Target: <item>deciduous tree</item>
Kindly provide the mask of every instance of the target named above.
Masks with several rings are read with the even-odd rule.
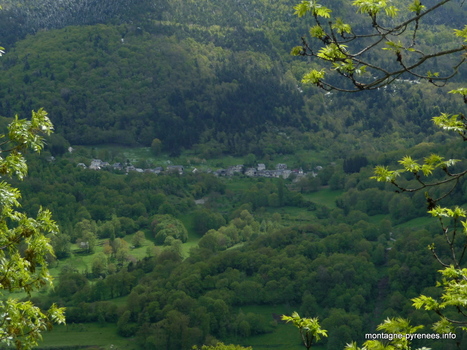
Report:
[[[162,150],[162,143],[160,139],[156,138],[152,141],[151,145],[151,149],[152,153],[156,156],[160,155],[160,154]]]
[[[316,85],[326,90],[336,90],[350,92],[379,89],[402,77],[409,77],[426,80],[436,85],[443,84],[457,73],[459,68],[465,61],[466,45],[461,42],[467,40],[467,27],[455,29],[453,34],[460,39],[448,48],[429,52],[417,44],[421,21],[452,0],[441,0],[428,7],[422,4],[420,0],[415,0],[404,8],[395,7],[392,1],[356,0],[351,3],[358,14],[353,16],[355,22],[361,20],[367,25],[351,25],[351,19],[333,18],[333,10],[316,1],[304,0],[294,7],[297,17],[311,16],[313,26],[309,30],[310,38],[302,37],[302,45],[292,48],[292,55],[312,57],[320,60],[326,68],[312,70],[303,77],[302,82]],[[448,72],[424,72],[428,63],[437,58],[458,53],[457,59]],[[382,55],[375,55],[375,51],[380,49],[388,51],[387,60],[383,63],[379,60]],[[336,75],[345,78],[341,80],[335,79]],[[359,14],[364,15],[360,19]]]
[[[287,322],[291,322],[294,326],[298,328],[302,339],[303,344],[307,349],[307,350],[311,348],[314,342],[319,341],[323,337],[327,337],[327,330],[322,329],[317,318],[301,318],[297,312],[295,312],[290,316],[283,315],[281,319]]]
[[[48,311],[42,311],[30,301],[20,301],[11,297],[9,293],[21,291],[29,294],[45,285],[50,284],[52,279],[47,268],[47,255],[53,255],[53,249],[50,243],[50,236],[57,234],[58,228],[47,209],[40,208],[36,218],[31,218],[18,211],[20,192],[3,179],[0,183],[0,310],[1,317],[0,324],[0,343],[7,346],[14,346],[18,349],[30,349],[37,344],[41,337],[41,332],[50,328],[53,323],[64,323],[64,310],[53,305]],[[30,120],[20,119],[16,116],[8,129],[8,134],[0,136],[4,140],[1,144],[0,173],[2,177],[16,177],[23,179],[27,172],[27,165],[23,153],[29,148],[36,152],[42,151],[44,143],[43,135],[52,133],[53,127],[45,111],[41,110],[33,112]]]
[[[293,48],[292,55],[312,57],[320,60],[327,68],[313,69],[303,77],[302,82],[312,84],[328,91],[335,90],[349,92],[378,89],[401,79],[407,78],[429,82],[435,86],[443,86],[456,75],[467,58],[467,27],[453,29],[453,40],[442,48],[430,51],[418,44],[422,22],[452,0],[441,0],[426,6],[419,0],[414,0],[403,10],[389,1],[355,0],[352,4],[363,21],[357,26],[350,25],[350,19],[333,18],[331,9],[315,1],[302,0],[295,8],[297,16],[311,15],[313,25],[310,30],[311,40],[303,36],[302,45]],[[452,209],[440,207],[440,201],[454,191],[457,185],[467,172],[454,167],[460,161],[433,154],[420,161],[407,156],[400,160],[401,169],[392,170],[385,166],[376,166],[374,180],[394,184],[399,192],[413,193],[419,191],[425,192],[429,213],[441,221],[441,232],[450,251],[450,256],[441,258],[434,244],[428,247],[443,268],[442,296],[440,300],[422,295],[412,300],[415,307],[435,311],[442,318],[433,327],[439,333],[452,331],[456,328],[467,329],[465,282],[467,278],[467,271],[463,268],[467,247],[465,235],[467,231],[466,211],[458,207]],[[467,141],[467,119],[463,113],[453,114],[444,113],[432,119],[436,126],[459,134],[463,141]],[[429,71],[430,61],[448,56],[451,60],[449,69],[442,72]],[[460,95],[467,104],[467,87],[457,87],[449,93]],[[458,317],[448,317],[448,308],[453,308]],[[407,182],[401,174],[411,174],[413,181]],[[365,348],[372,349],[380,345],[367,342]],[[378,50],[387,50],[388,55],[377,54]],[[384,330],[391,323],[387,322],[379,328]],[[354,343],[347,349],[358,349]],[[361,24],[367,19],[366,26]]]

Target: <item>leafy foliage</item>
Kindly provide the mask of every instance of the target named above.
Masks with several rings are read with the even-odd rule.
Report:
[[[20,192],[3,180],[0,184],[0,227],[1,231],[0,240],[0,289],[7,292],[23,291],[29,294],[45,285],[50,284],[52,279],[47,268],[47,255],[53,255],[53,249],[47,236],[56,234],[58,229],[48,210],[40,208],[36,218],[30,218],[25,214],[18,211]],[[63,309],[58,308],[54,303],[47,312],[43,312],[30,301],[19,301],[3,293],[0,303],[0,312],[2,316],[2,321],[0,325],[0,342],[8,346],[14,345],[19,349],[29,349],[36,345],[41,338],[41,332],[50,329],[53,323],[64,323]],[[23,152],[30,148],[37,152],[43,148],[43,134],[49,134],[53,128],[45,110],[40,110],[32,113],[32,120],[23,120],[16,117],[9,127],[8,139],[5,134],[0,136],[5,140],[2,145],[2,152],[9,155],[0,158],[0,174],[8,176],[15,176],[21,179],[26,175],[27,167]]]
[[[326,8],[325,12],[318,15],[317,10],[325,7],[314,1],[304,1],[295,7],[297,16],[302,17],[309,11],[313,14],[313,25],[310,32],[312,41],[302,37],[302,47],[300,51],[294,50],[295,54],[305,56],[314,57],[331,64],[332,69],[336,69],[344,81],[341,85],[333,81],[331,74],[326,80],[323,73],[317,79],[304,81],[317,85],[326,90],[337,90],[346,92],[378,89],[393,82],[403,76],[411,76],[417,79],[423,79],[435,84],[442,84],[457,74],[458,69],[465,61],[462,55],[452,67],[450,72],[443,75],[421,72],[421,66],[427,66],[426,62],[436,58],[463,52],[466,48],[454,41],[448,49],[441,49],[431,53],[416,41],[421,31],[420,22],[437,8],[446,4],[449,0],[436,3],[427,8],[417,0],[408,6],[409,11],[416,14],[409,16],[398,16],[399,12],[406,12],[389,1],[369,0],[355,0],[352,4],[358,13],[369,17],[370,29],[359,26],[352,26],[343,22],[340,18],[330,20],[329,28],[319,21],[318,16],[330,18],[331,9]],[[380,48],[394,52],[393,58],[396,64],[388,63],[382,64],[368,54]],[[454,29],[455,36],[466,39],[467,35],[465,29]],[[308,75],[312,74],[316,76],[318,70],[312,69]],[[343,61],[347,62],[345,69],[339,65]],[[384,41],[387,47],[381,47]]]
[[[153,231],[155,235],[155,239],[158,244],[168,244],[169,238],[181,240],[182,242],[186,242],[188,238],[188,233],[183,223],[170,215],[156,215],[153,219],[152,225],[153,227]]]
[[[443,76],[438,72],[421,73],[419,68],[431,59],[465,52],[465,45],[459,45],[457,40],[447,49],[439,49],[432,53],[428,53],[417,45],[421,20],[426,16],[449,1],[438,2],[427,8],[416,0],[407,8],[414,14],[403,18],[397,22],[385,22],[381,15],[383,11],[390,18],[396,17],[399,10],[389,2],[379,1],[356,0],[351,4],[357,8],[357,12],[369,16],[372,28],[369,34],[351,30],[346,37],[341,29],[340,37],[335,34],[332,27],[327,32],[316,17],[310,35],[321,41],[319,50],[313,48],[311,43],[303,37],[301,50],[294,49],[293,54],[314,57],[331,64],[344,79],[342,85],[337,84],[330,79],[325,80],[325,71],[314,69],[304,77],[313,77],[308,82],[329,91],[334,90],[347,92],[378,89],[392,83],[401,76],[409,76],[427,81],[437,86],[443,85],[457,74],[459,67],[466,61],[463,53],[451,67],[451,72]],[[437,332],[454,331],[457,326],[465,331],[465,323],[463,282],[466,278],[463,266],[466,249],[465,232],[459,235],[460,227],[467,227],[467,223],[460,220],[466,216],[465,210],[457,206],[453,209],[441,207],[437,204],[452,193],[467,172],[467,170],[456,171],[457,159],[447,159],[437,154],[432,154],[419,163],[409,154],[398,161],[403,169],[391,170],[386,166],[376,166],[373,178],[380,182],[387,182],[397,187],[398,191],[413,193],[424,189],[429,213],[438,218],[442,229],[442,235],[449,252],[447,256],[439,256],[439,248],[433,243],[428,246],[434,257],[445,269],[441,271],[444,281],[436,285],[442,289],[441,303],[434,298],[423,295],[412,300],[417,309],[434,310],[442,319],[433,326]],[[455,131],[465,142],[467,129],[464,114],[453,114],[444,113],[432,119],[435,125],[445,130]],[[394,53],[396,65],[384,65],[372,62],[368,54],[379,48]],[[407,335],[417,329],[408,328],[408,323],[401,319],[385,321],[378,329],[394,333],[405,327]],[[363,349],[402,348],[411,348],[404,337],[401,344],[397,339],[394,344],[385,345],[378,341],[368,340],[364,345]],[[466,26],[464,29],[454,29],[454,36],[463,39],[467,38]],[[353,69],[362,66],[371,70],[371,75],[366,77]],[[444,308],[452,305],[461,317],[447,316],[448,312]],[[450,93],[462,95],[467,104],[465,88],[450,90]],[[358,349],[356,343],[348,344],[347,349]],[[411,175],[412,182],[407,181],[407,174]],[[409,28],[410,36],[404,34]],[[387,47],[381,47],[384,41]]]
[[[415,333],[424,326],[412,326],[408,320],[401,318],[395,318],[391,319],[387,318],[382,324],[378,325],[377,330],[382,331],[387,335],[387,341],[373,340],[369,340],[364,343],[362,348],[358,347],[356,343],[347,344],[344,350],[360,350],[405,349],[412,349],[411,345],[412,341],[411,335]],[[416,350],[431,350],[424,347],[423,348],[419,348]]]
[[[330,16],[331,10],[328,8],[312,0],[310,1],[304,0],[306,1],[303,1],[299,4],[294,7],[295,11],[295,13],[298,17],[302,17],[304,16],[309,12],[312,16],[317,17],[329,18]]]
[[[327,337],[327,331],[321,328],[317,318],[301,318],[297,312],[295,312],[290,316],[282,315],[282,320],[288,322],[292,322],[294,326],[298,328],[304,345],[308,349],[310,349],[314,341],[319,341],[321,337]]]

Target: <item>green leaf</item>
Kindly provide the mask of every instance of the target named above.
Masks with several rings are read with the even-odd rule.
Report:
[[[432,165],[436,165],[442,162],[444,158],[436,154],[431,154],[431,155],[425,158],[424,161],[427,164]]]
[[[414,12],[418,15],[422,12],[421,11],[425,9],[426,8],[425,6],[421,4],[420,0],[414,0],[414,1],[409,7],[409,11]]]
[[[464,39],[464,41],[467,41],[467,25],[465,25],[465,26],[462,30],[454,29],[454,31],[455,35]]]
[[[371,177],[371,179],[375,179],[379,182],[394,182],[397,176],[398,177],[399,176],[399,172],[389,170],[388,167],[382,166],[376,166],[374,170],[375,175]]]
[[[436,168],[433,166],[428,164],[424,164],[421,166],[421,170],[424,175],[427,176],[431,175],[433,171]]]
[[[347,56],[345,53],[347,46],[345,45],[337,45],[334,43],[329,44],[331,45],[327,45],[320,49],[317,55],[319,57],[325,60],[330,61],[342,60],[346,58]]]
[[[332,62],[334,69],[340,71],[338,72],[346,73],[351,75],[354,74],[361,75],[365,73],[366,71],[366,66],[361,66],[357,68],[354,65],[353,61],[350,59],[345,59],[344,61]]]
[[[420,309],[422,308],[425,310],[436,310],[439,308],[439,304],[436,300],[431,297],[427,297],[427,296],[422,295],[420,296],[412,299],[413,304],[412,304],[416,309]]]
[[[327,337],[327,331],[321,328],[319,323],[318,318],[301,318],[297,312],[293,312],[291,316],[282,315],[282,319],[287,323],[291,322],[294,326],[298,328],[302,337],[304,344],[307,348],[311,348],[311,343],[307,343],[310,338],[317,341],[318,341],[323,337]]]
[[[330,14],[332,11],[328,8],[320,4],[319,5],[316,1],[310,0],[312,1],[303,1],[299,4],[295,6],[294,5],[295,12],[293,13],[299,17],[302,17],[306,15],[306,13],[310,12],[313,16],[318,17],[330,18]]]
[[[325,75],[325,71],[323,68],[321,71],[313,70],[303,76],[302,81],[302,83],[307,84],[319,84],[322,79],[323,79]]]
[[[9,184],[3,181],[1,182],[0,183],[0,202],[2,205],[1,210],[4,215],[3,211],[9,209],[20,206],[18,199],[21,197],[19,190],[15,188],[14,188]]]
[[[313,37],[321,39],[325,37],[326,37],[327,34],[326,33],[321,26],[317,25],[310,28],[310,35]]]
[[[385,12],[387,16],[391,17],[395,17],[397,14],[399,10],[398,8],[397,10],[397,8],[393,6],[389,6],[385,8]]]
[[[434,124],[443,129],[448,130],[454,131],[462,133],[466,130],[466,126],[465,125],[460,119],[460,115],[451,115],[446,113],[442,113],[440,116],[434,117],[432,119],[434,123]]]
[[[384,50],[387,50],[394,51],[398,53],[400,53],[402,50],[407,51],[416,51],[412,48],[405,48],[403,44],[400,41],[398,42],[389,41],[385,43],[390,47],[381,48]]]
[[[421,165],[416,162],[409,156],[404,156],[399,162],[405,169],[406,171],[415,172],[413,173],[420,171],[421,167]]]
[[[294,5],[295,12],[293,13],[299,17],[302,17],[306,15],[306,14],[310,9],[309,5],[309,1],[303,1],[295,6]]]
[[[373,17],[377,14],[383,9],[387,15],[391,17],[395,16],[399,10],[396,7],[388,5],[387,1],[383,0],[355,0],[351,5],[358,7],[357,12],[367,14]]]
[[[439,217],[438,218],[449,216],[449,213],[447,208],[443,208],[443,207],[438,206],[428,211],[428,213],[435,217]]]
[[[291,55],[295,56],[299,56],[303,54],[304,52],[303,47],[301,46],[297,46],[293,48],[292,47],[291,54]]]
[[[463,87],[464,88],[461,88],[449,91],[448,93],[455,94],[460,94],[464,96],[467,96],[467,88]]]
[[[354,342],[346,344],[345,348],[343,349],[346,350],[363,350],[359,347],[358,347],[356,342]]]
[[[387,333],[398,334],[412,334],[424,327],[423,325],[415,326],[411,326],[409,320],[402,318],[398,317],[392,319],[388,318],[381,324],[377,328],[377,330],[382,330]]]
[[[440,76],[439,75],[439,72],[433,72],[429,71],[426,73],[427,77],[431,78]]]
[[[341,35],[345,33],[351,33],[352,31],[352,29],[350,25],[343,22],[344,21],[340,18],[337,18],[335,23],[333,25],[332,23],[332,28],[337,30],[337,32]]]
[[[455,332],[455,328],[451,322],[447,319],[444,317],[442,317],[438,322],[434,323],[432,329],[436,332],[440,334],[444,334],[453,333]]]
[[[452,217],[455,219],[462,217],[466,217],[467,215],[467,211],[464,209],[458,206],[456,206],[453,211]]]

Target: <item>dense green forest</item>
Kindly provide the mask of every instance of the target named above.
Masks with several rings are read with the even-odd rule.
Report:
[[[142,6],[131,23],[112,24],[110,20],[102,24],[75,26],[67,26],[61,29],[41,31],[15,43],[1,61],[3,69],[0,92],[1,100],[0,113],[5,117],[43,107],[50,113],[57,130],[72,144],[99,144],[108,143],[136,146],[149,146],[154,138],[160,139],[164,149],[176,155],[182,150],[196,148],[201,156],[209,157],[225,154],[243,155],[253,153],[260,156],[291,152],[297,148],[322,149],[336,148],[332,152],[343,152],[335,140],[344,141],[346,153],[349,140],[356,149],[366,148],[370,139],[383,139],[371,145],[383,144],[389,149],[401,147],[400,138],[412,145],[422,141],[431,130],[430,118],[441,110],[448,112],[458,107],[457,102],[443,91],[434,90],[429,86],[402,81],[383,91],[359,95],[359,99],[343,94],[326,94],[301,86],[298,80],[309,67],[307,63],[294,60],[287,54],[290,48],[306,30],[306,26],[290,16],[292,3],[287,2],[274,5],[252,3],[248,6],[229,2],[215,5],[208,2],[203,6],[195,2],[182,6],[174,1],[161,11],[147,12]],[[440,38],[449,37],[449,29],[439,26]],[[426,37],[426,42],[434,46],[433,38]],[[282,137],[286,133],[293,141]],[[151,18],[153,12],[160,17]]]
[[[67,326],[45,335],[45,348],[110,348],[183,350],[220,341],[258,348],[300,349],[300,339],[294,328],[281,323],[280,315],[297,311],[304,317],[318,317],[329,335],[318,344],[317,349],[341,350],[350,341],[362,342],[387,317],[407,317],[430,333],[429,325],[436,321],[434,313],[413,309],[411,299],[421,294],[438,297],[439,291],[435,286],[440,266],[426,247],[435,242],[440,258],[450,255],[442,240],[439,224],[427,214],[425,193],[399,194],[391,186],[370,179],[374,165],[397,166],[397,160],[408,154],[420,160],[436,151],[448,157],[465,159],[464,143],[433,127],[431,117],[461,110],[463,103],[447,92],[466,78],[465,68],[444,88],[436,88],[426,82],[403,78],[377,91],[349,94],[319,91],[299,82],[304,73],[317,64],[288,55],[308,30],[307,23],[293,16],[294,1],[178,1],[64,1],[62,6],[55,1],[35,1],[4,1],[0,15],[0,42],[7,49],[0,61],[0,124],[4,127],[16,113],[24,117],[42,106],[47,110],[57,132],[48,138],[45,152],[28,157],[29,175],[24,181],[7,180],[22,191],[22,211],[33,216],[42,206],[51,210],[61,232],[50,238],[56,254],[48,257],[56,286],[31,295],[35,304],[46,310],[53,302],[66,307]],[[465,6],[453,12],[451,4],[438,10],[436,19],[421,24],[419,35],[422,47],[445,48],[451,41],[452,28],[465,25]],[[239,164],[254,167],[263,162],[271,170],[280,162],[297,171],[288,179],[251,177],[241,172],[231,176],[215,176],[212,171]],[[84,169],[95,158],[145,169],[177,163],[185,167],[184,174],[140,172],[111,168],[100,170]],[[467,184],[462,180],[442,205],[467,203]],[[455,350],[463,335],[459,332],[455,341],[413,343],[436,350]],[[85,338],[90,330],[111,335],[101,340]],[[340,15],[353,11],[345,1],[338,1]],[[440,59],[427,68],[437,71],[449,64]],[[464,169],[461,161],[453,170]],[[56,340],[65,332],[68,339]],[[417,181],[406,178],[408,186]]]
[[[118,335],[133,338],[140,348],[183,349],[211,341],[213,337],[247,345],[251,336],[271,333],[281,326],[277,319],[260,310],[297,310],[305,316],[319,316],[330,335],[324,347],[328,349],[342,348],[350,340],[359,340],[385,317],[408,316],[415,322],[426,324],[433,322],[434,315],[412,309],[410,299],[421,293],[436,294],[437,263],[425,247],[433,241],[443,247],[437,222],[426,219],[417,225],[417,218],[426,217],[423,194],[408,197],[395,193],[391,187],[369,180],[371,166],[382,159],[368,159],[369,165],[354,173],[342,164],[328,164],[314,177],[306,177],[297,182],[291,180],[250,178],[242,174],[227,179],[204,173],[159,175],[89,170],[75,165],[93,153],[82,148],[78,155],[65,155],[51,162],[47,154],[30,159],[30,174],[26,181],[17,184],[23,194],[23,210],[33,214],[41,205],[50,208],[61,227],[61,233],[52,240],[58,260],[50,260],[57,274],[55,289],[32,299],[43,308],[56,301],[67,307],[67,323],[72,324],[115,324]],[[413,148],[410,153],[423,156],[432,150],[429,146]],[[463,184],[451,202],[465,202]],[[331,191],[331,200],[322,204],[319,195]],[[205,205],[194,204],[197,197],[206,199]],[[113,304],[115,298],[124,298],[124,303]],[[253,305],[259,306],[253,311],[243,311]],[[413,225],[397,225],[413,220]],[[438,349],[451,349],[445,343]]]

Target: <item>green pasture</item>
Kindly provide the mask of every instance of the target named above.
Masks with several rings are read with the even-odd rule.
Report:
[[[408,221],[395,226],[397,228],[422,228],[435,222],[437,222],[432,218],[434,217],[425,216],[423,217],[418,217]]]
[[[315,202],[317,204],[323,205],[329,208],[336,208],[336,202],[335,204],[336,199],[344,193],[344,191],[342,190],[331,190],[327,188],[326,188],[319,191],[308,194],[303,195],[305,199]]]
[[[40,344],[39,350],[43,349],[54,348],[62,346],[80,346],[81,349],[118,350],[134,350],[139,349],[131,338],[125,338],[118,336],[115,324],[85,323],[87,324],[71,324],[56,326],[52,331],[43,333],[43,340]]]
[[[254,350],[265,349],[288,350],[300,350],[304,348],[300,337],[299,331],[292,324],[278,323],[273,332],[265,334],[252,336],[244,338],[230,339],[224,343],[232,343],[239,344],[243,346],[251,346]],[[285,314],[289,315],[295,310],[287,305],[276,305],[278,306],[265,305],[261,306],[257,305],[239,307],[237,311],[241,311],[246,314],[250,312],[268,317],[273,321],[273,314],[280,315]],[[326,348],[318,344],[311,347],[316,350],[323,350]]]
[[[81,253],[77,245],[72,243],[72,256],[68,258],[64,259],[60,261],[52,268],[50,270],[53,276],[58,276],[62,267],[67,265],[72,267],[80,272],[90,272],[92,267],[92,263],[95,255],[103,252],[103,247],[107,239],[100,239],[98,243],[95,248],[95,252],[91,254]],[[147,248],[154,246],[153,242],[147,239],[143,243],[141,247],[136,248],[130,248],[129,253],[130,258],[133,258],[137,260],[140,260],[147,256]],[[123,237],[123,238],[129,245],[131,247],[133,246],[133,238],[134,234]]]
[[[281,162],[286,163],[295,159],[301,159],[309,163],[314,167],[319,166],[323,166],[329,163],[329,155],[327,150],[319,151],[314,151],[312,152],[308,150],[299,150],[293,154],[289,155],[285,155],[284,158],[278,158]]]
[[[72,243],[72,255],[66,259],[58,260],[49,266],[49,271],[53,278],[57,279],[61,271],[65,266],[70,267],[82,273],[90,272],[92,268],[92,263],[95,255],[103,251],[103,243],[108,239],[101,239],[96,247],[94,253],[90,254],[80,253],[77,245]],[[147,248],[154,246],[154,243],[149,240],[144,240],[142,247],[130,249],[129,253],[130,257],[137,260],[141,260],[147,256]],[[39,291],[35,291],[30,294],[33,296],[39,296],[48,293],[50,290],[50,286],[46,286]],[[28,296],[26,292],[14,292],[9,294],[12,297],[16,299],[22,299]],[[130,247],[132,246],[133,235],[126,235],[123,239],[129,243]]]
[[[373,223],[378,223],[385,219],[389,219],[389,215],[383,214],[379,214],[377,215],[369,216],[369,222],[375,224]]]
[[[118,306],[125,306],[127,302],[128,298],[128,295],[126,295],[124,296],[111,299],[112,303]]]
[[[188,240],[182,245],[182,249],[183,257],[186,257],[185,258],[189,256],[189,252],[191,248],[197,246],[199,240],[200,240],[201,236],[200,236],[195,232],[193,219],[194,215],[192,214],[183,214],[185,215],[181,215],[177,218],[183,223],[188,232]]]
[[[229,167],[230,166],[239,165],[244,163],[244,158],[242,157],[225,156],[217,158],[209,159],[206,160],[206,164],[208,167],[225,168]]]
[[[252,178],[241,176],[243,177],[237,176],[235,176],[230,178],[226,178],[225,182],[227,190],[229,190],[233,192],[247,190],[258,181],[256,178]]]
[[[293,226],[300,225],[311,222],[315,219],[314,213],[306,208],[292,207],[286,206],[288,207],[272,208],[267,208],[266,211],[268,213],[272,216],[272,214],[277,213],[281,214],[281,223],[287,226]]]
[[[151,151],[152,150],[148,147],[142,147],[138,148],[128,148],[122,149],[122,155],[126,158],[130,160],[131,162],[135,162],[139,160],[147,160],[156,161],[158,160]]]
[[[245,346],[251,346],[255,350],[264,349],[287,350],[303,350],[304,348],[298,330],[293,325],[287,324],[279,324],[274,332],[262,335],[252,336],[238,342],[238,344]],[[313,345],[312,349],[317,350],[323,350],[326,348],[322,345],[319,344]]]

